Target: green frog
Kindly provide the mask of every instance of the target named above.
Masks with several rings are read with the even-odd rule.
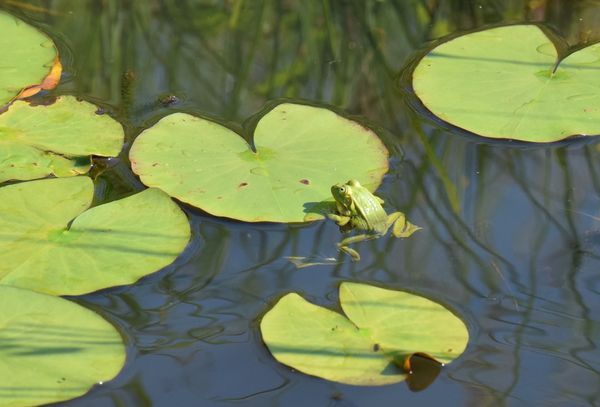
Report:
[[[408,237],[421,228],[408,222],[403,212],[395,212],[388,215],[382,207],[384,201],[373,194],[356,180],[352,179],[344,184],[336,184],[331,187],[331,192],[335,201],[337,213],[328,213],[328,218],[334,221],[342,228],[365,230],[365,233],[345,238],[337,244],[338,249],[350,255],[354,261],[360,261],[360,256],[357,251],[347,246],[358,242],[378,238],[385,235],[391,226],[394,237]]]

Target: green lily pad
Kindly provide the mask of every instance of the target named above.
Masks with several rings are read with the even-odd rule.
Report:
[[[115,328],[96,313],[67,300],[23,289],[5,286],[0,286],[0,397],[0,406],[13,406],[38,405],[66,400],[85,394],[95,383],[111,380],[121,369],[125,361],[125,349],[120,335]]]
[[[15,184],[0,189],[0,284],[16,286],[56,295],[76,295],[112,286],[129,284],[171,263],[183,250],[190,237],[189,223],[184,213],[165,193],[156,189],[149,189],[126,198],[86,210],[92,202],[94,189],[92,181],[86,177],[41,180]]]
[[[2,57],[0,65],[0,106],[5,105],[18,95],[25,88],[42,83],[44,79],[49,73],[57,55],[57,51],[51,39],[37,29],[6,13],[0,11],[0,53]]]
[[[407,377],[406,365],[414,354],[425,355],[442,363],[449,363],[463,352],[468,342],[468,331],[463,322],[445,307],[428,299],[407,292],[391,290],[355,283],[345,282],[340,285],[340,302],[346,317],[335,312],[309,303],[297,294],[291,293],[281,298],[273,308],[264,315],[260,325],[263,339],[273,355],[278,361],[302,372],[329,380],[354,385],[383,385],[404,381]]]
[[[79,101],[70,96],[63,96],[51,105],[31,106],[23,101],[15,101],[4,114],[0,114],[0,182],[13,179],[28,180],[42,177],[52,174],[59,176],[72,176],[87,172],[90,166],[89,155],[110,156],[118,155],[123,145],[124,135],[121,125],[108,116],[96,114],[97,107],[87,102]]]
[[[539,27],[532,25],[515,25],[490,29],[458,37],[435,47],[420,61],[413,74],[413,88],[423,103],[433,114],[454,125],[485,137],[513,139],[534,142],[552,142],[576,135],[600,135],[600,93],[596,91],[600,84],[600,44],[594,44],[579,50],[560,60],[555,46]]]
[[[327,109],[297,104],[285,103],[275,107],[259,120],[254,131],[255,153],[246,141],[233,131],[215,122],[181,113],[169,115],[138,136],[129,152],[132,166],[145,185],[160,188],[172,196],[214,215],[252,222],[264,221],[277,222],[302,222],[311,209],[320,202],[331,198],[330,186],[354,177],[371,190],[376,189],[387,170],[388,151],[374,132]]]

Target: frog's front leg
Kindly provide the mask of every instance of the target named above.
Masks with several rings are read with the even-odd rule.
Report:
[[[392,226],[392,233],[395,237],[399,238],[403,238],[411,236],[415,232],[422,228],[411,223],[407,220],[405,215],[401,212],[395,212],[387,216],[386,229],[387,230]]]
[[[327,214],[327,217],[332,220],[339,226],[344,226],[348,224],[350,222],[351,218],[350,216],[338,215],[339,214],[337,214],[331,213]]]
[[[361,234],[346,238],[337,244],[338,249],[350,255],[353,261],[360,261],[360,256],[358,252],[352,248],[348,247],[348,245],[359,242],[374,239],[381,236],[377,234]]]

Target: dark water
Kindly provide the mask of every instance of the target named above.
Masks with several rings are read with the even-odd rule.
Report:
[[[516,405],[572,406],[600,404],[600,149],[598,140],[545,146],[490,142],[463,134],[430,118],[415,103],[402,70],[437,38],[491,24],[537,21],[561,34],[572,47],[600,40],[600,1],[513,0],[288,1],[282,0],[194,1],[94,1],[72,0],[28,1],[0,0],[0,6],[42,28],[58,42],[66,74],[56,93],[77,95],[105,107],[127,129],[128,143],[141,131],[169,112],[182,110],[212,117],[235,127],[275,98],[299,98],[340,108],[377,128],[392,154],[391,169],[378,193],[391,209],[401,210],[425,229],[407,241],[387,237],[358,245],[363,261],[296,270],[283,256],[336,256],[337,226],[330,222],[302,225],[245,224],[211,217],[185,206],[193,228],[193,241],[173,265],[132,285],[84,296],[76,300],[102,314],[120,329],[128,345],[128,362],[119,376],[66,406],[193,405],[305,406],[452,405]],[[287,291],[300,291],[313,302],[335,308],[340,280],[369,282],[423,293],[448,305],[466,319],[471,333],[470,344],[461,358],[444,368],[435,382],[423,392],[411,392],[404,383],[376,388],[346,386],[303,375],[276,363],[261,343],[256,323],[269,304]],[[143,187],[130,171],[125,153],[117,160],[100,161],[95,171],[98,203],[116,199]],[[180,102],[170,105],[168,96],[176,96]]]

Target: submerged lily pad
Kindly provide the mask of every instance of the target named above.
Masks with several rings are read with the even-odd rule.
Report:
[[[89,155],[110,156],[117,156],[123,146],[124,133],[120,124],[108,116],[96,114],[97,107],[87,102],[79,101],[70,96],[63,96],[51,105],[31,106],[23,101],[14,102],[5,113],[0,114],[0,182],[12,179],[25,180],[39,178],[51,174],[58,176],[72,176],[87,172],[90,165]]]
[[[423,103],[433,114],[454,125],[485,137],[513,139],[534,142],[552,142],[574,135],[600,135],[600,93],[596,91],[600,85],[600,44],[594,44],[579,50],[560,60],[555,46],[539,27],[532,25],[515,25],[490,29],[465,35],[443,43],[432,50],[420,61],[413,74],[414,90]]]
[[[126,198],[86,210],[91,203],[94,190],[92,181],[85,177],[40,180],[0,187],[0,284],[22,287],[55,295],[76,295],[111,286],[128,284],[171,263],[183,250],[190,237],[189,223],[184,213],[165,193],[156,189],[149,189]]]
[[[0,11],[0,55],[2,55],[0,66],[0,106],[5,105],[13,99],[24,89],[42,83],[51,70],[57,57],[57,51],[51,39],[37,29],[6,13]]]
[[[277,105],[259,120],[254,133],[255,153],[246,141],[233,131],[215,122],[181,113],[169,115],[138,136],[129,152],[132,168],[146,185],[160,188],[172,196],[212,214],[246,221],[303,222],[306,215],[317,203],[331,198],[330,186],[354,177],[372,191],[377,187],[387,170],[387,150],[374,132],[327,109],[288,103]]]
[[[468,341],[468,331],[463,322],[442,305],[420,296],[401,291],[390,290],[356,283],[345,282],[340,285],[340,302],[346,317],[335,312],[309,303],[297,294],[291,293],[281,298],[273,308],[264,315],[260,325],[263,339],[273,355],[278,361],[302,372],[329,380],[354,385],[384,385],[406,380],[410,357],[416,354],[423,355],[440,363],[449,363],[463,353]]]
[[[38,405],[66,400],[85,394],[95,383],[111,380],[121,369],[125,361],[125,349],[120,335],[114,327],[97,314],[75,303],[56,297],[14,287],[0,286],[0,390],[0,406],[13,406]]]

